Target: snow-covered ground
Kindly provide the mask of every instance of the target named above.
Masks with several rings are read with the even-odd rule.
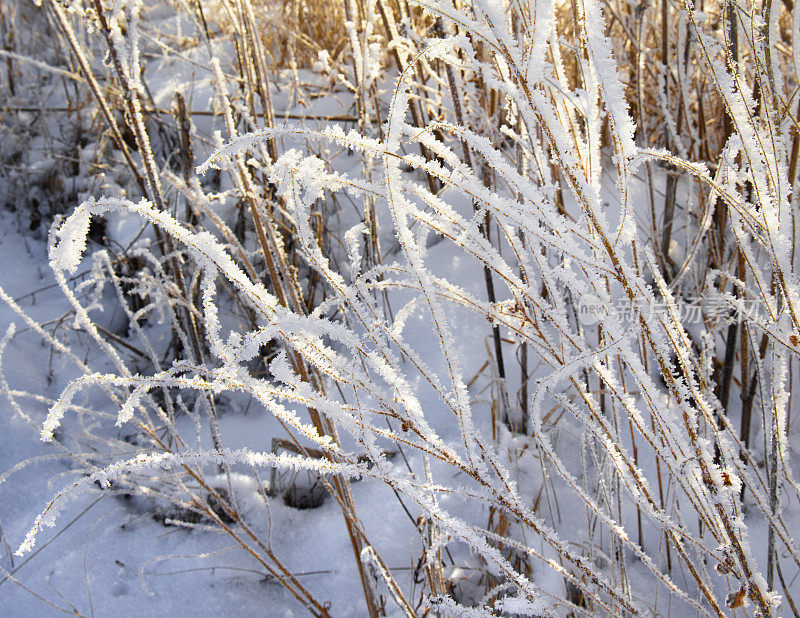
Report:
[[[48,408],[44,403],[22,398],[24,419],[4,400],[1,405],[3,430],[0,434],[0,469],[5,470],[0,487],[0,521],[3,530],[1,614],[11,616],[51,615],[63,610],[88,616],[131,615],[301,615],[306,613],[281,586],[271,581],[257,563],[219,533],[168,526],[155,520],[151,503],[123,496],[89,494],[70,504],[59,518],[55,528],[46,528],[33,551],[23,557],[13,556],[38,514],[55,493],[76,476],[69,457],[59,457],[59,449],[41,441],[39,434]],[[360,616],[365,612],[353,556],[339,507],[329,499],[321,508],[300,510],[286,506],[280,499],[270,499],[266,511],[247,476],[239,478],[242,511],[254,517],[259,529],[268,522],[256,520],[267,515],[272,531],[270,538],[274,551],[319,599],[330,602],[333,616]],[[49,328],[73,328],[69,319],[58,322],[70,308],[50,273],[45,242],[20,232],[13,216],[3,214],[0,259],[4,265],[0,285],[28,316]],[[408,584],[421,553],[418,531],[389,488],[366,479],[352,485],[359,515],[373,542],[400,581]],[[3,353],[3,369],[11,389],[57,398],[73,372],[34,332],[26,331],[24,321],[5,304],[0,307],[0,324],[4,330],[13,322],[18,332]],[[231,400],[220,422],[225,445],[268,451],[271,438],[283,435],[274,419],[252,402]],[[481,294],[481,279],[471,276],[473,268],[444,242],[431,248],[430,261],[459,276],[475,295]],[[475,347],[471,332],[480,331],[482,320],[465,314],[458,330],[466,373],[477,373],[487,354],[486,346]],[[423,318],[410,318],[406,340],[424,350],[431,337]],[[447,417],[432,415],[431,421],[444,437],[457,438],[457,430]],[[428,410],[439,407],[435,394],[420,383],[414,386]],[[70,422],[66,422],[61,440],[80,444],[80,437],[70,435]],[[469,569],[468,553],[460,566],[451,567],[456,575]],[[444,498],[443,505],[460,510],[458,497]],[[488,416],[481,423],[483,432],[492,433]],[[412,467],[420,469],[419,457],[410,455]],[[473,391],[487,384],[479,378]]]
[[[136,615],[230,615],[233,608],[245,616],[263,613],[264,604],[287,604],[280,586],[270,584],[240,555],[225,551],[227,544],[215,535],[162,526],[147,511],[132,509],[123,498],[90,496],[69,506],[55,529],[48,529],[34,551],[23,558],[12,556],[37,514],[70,477],[70,460],[58,457],[58,450],[38,440],[45,409],[42,405],[26,405],[24,411],[30,417],[30,424],[12,410],[7,400],[0,405],[3,429],[0,433],[0,467],[4,471],[0,488],[0,518],[3,533],[0,613],[5,616],[44,616],[76,611],[85,616]],[[50,273],[44,243],[19,233],[14,218],[4,213],[1,225],[0,258],[4,264],[0,285],[33,318],[43,323],[60,318],[68,308]],[[63,383],[58,371],[50,372],[52,355],[35,334],[22,332],[8,346],[3,357],[3,367],[11,388],[54,396]],[[0,314],[3,331],[13,322],[24,329],[21,319],[3,303]],[[307,535],[314,530],[303,525]]]
[[[629,602],[659,615],[683,616],[710,610],[673,546],[684,534],[693,553],[684,561],[700,569],[718,599],[736,591],[726,548],[713,501],[724,493],[725,516],[746,527],[753,565],[764,571],[768,544],[764,510],[748,492],[741,511],[738,496],[713,463],[716,479],[699,478],[699,460],[717,460],[709,437],[688,442],[682,420],[697,414],[690,397],[670,393],[655,363],[641,369],[632,324],[610,345],[592,320],[580,326],[547,289],[598,291],[610,280],[607,298],[570,296],[569,303],[613,303],[624,296],[595,228],[568,189],[556,217],[553,179],[510,188],[497,179],[488,208],[509,233],[505,238],[493,227],[493,253],[486,252],[473,209],[483,185],[457,169],[462,144],[448,135],[444,171],[456,180],[425,206],[410,182],[402,187],[410,205],[398,207],[381,193],[402,178],[424,185],[420,156],[389,172],[389,163],[375,157],[377,223],[386,281],[402,283],[379,298],[381,318],[356,324],[354,303],[326,306],[329,330],[313,341],[331,350],[330,407],[342,426],[353,430],[363,410],[394,468],[389,475],[400,491],[368,476],[352,482],[353,497],[364,533],[420,615],[429,605],[423,562],[428,526],[416,498],[450,526],[441,557],[449,593],[469,606],[505,578],[487,556],[499,546],[531,585],[558,602],[569,594],[568,574],[603,599],[619,592],[617,609]],[[43,527],[31,552],[15,555],[38,516],[57,493],[116,460],[139,455],[145,441],[135,418],[115,425],[119,408],[97,389],[81,390],[49,443],[39,440],[48,409],[86,365],[92,372],[154,374],[155,366],[115,297],[111,279],[90,281],[95,256],[104,250],[93,227],[87,252],[66,251],[77,273],[67,281],[122,361],[116,365],[87,334],[50,270],[45,224],[37,225],[21,210],[0,213],[0,337],[14,323],[16,335],[3,340],[0,429],[0,616],[92,615],[304,616],[305,608],[226,532],[154,496],[161,489],[174,501],[186,497],[169,473],[159,469],[143,480],[141,495],[99,483],[67,503],[53,527]],[[334,616],[367,615],[355,558],[339,504],[330,497],[316,508],[296,508],[271,491],[288,477],[236,463],[226,475],[206,460],[203,477],[214,489],[230,492],[238,513],[264,546]],[[163,123],[149,126],[158,164],[177,172],[174,126],[168,111],[179,90],[193,114],[194,165],[200,164],[227,140],[208,50],[220,59],[227,86],[235,85],[234,45],[226,35],[201,46],[193,22],[172,7],[147,3],[140,34],[145,84]],[[361,196],[323,188],[325,169],[364,181],[362,154],[343,141],[281,135],[279,170],[296,163],[298,182],[324,196],[318,203],[336,273],[346,287],[352,274],[346,247],[363,215]],[[600,115],[573,134],[593,170],[585,186],[620,247],[636,234],[647,240],[651,221],[643,168],[599,145]],[[270,91],[278,126],[306,118],[305,128],[323,128],[323,118],[355,115],[354,94],[328,70],[324,54],[310,68],[275,71]],[[491,415],[499,411],[490,321],[503,321],[530,336],[529,397],[535,389],[540,435],[513,434]],[[244,387],[216,398],[221,445],[267,455],[287,433],[279,420]],[[133,184],[118,151],[89,138],[75,151],[75,172],[54,211],[68,212],[90,197],[125,198]],[[212,212],[234,229],[243,202],[232,173],[209,171],[193,187]],[[105,218],[105,248],[123,253],[149,250],[157,236],[136,215],[113,213]],[[168,434],[185,450],[212,452],[214,427],[180,388],[185,408]],[[691,215],[696,186],[686,182],[677,190],[678,211],[669,258],[680,265],[701,232]],[[705,355],[719,335],[698,320],[686,323],[690,381],[711,376]],[[229,282],[219,277],[220,332],[263,326],[268,320],[248,322]],[[157,307],[140,321],[160,360],[168,366],[177,347]],[[512,409],[520,389],[519,347],[512,328],[502,328]],[[365,450],[374,437],[342,432],[342,445],[367,472],[386,462],[375,454],[367,470]],[[38,76],[42,105],[65,109],[71,101],[48,71]],[[397,70],[387,69],[371,90],[384,121],[394,92]],[[471,148],[484,147],[498,177],[512,177],[511,165],[497,145],[473,135]],[[768,451],[760,417],[752,428],[752,470],[762,476]],[[476,254],[495,259],[498,303],[488,305],[482,264]],[[797,396],[782,462],[789,471],[797,462]],[[448,83],[429,80],[443,118],[454,114]],[[641,298],[652,299],[653,277],[627,264],[626,277],[640,285]],[[661,423],[663,474],[642,436],[656,435],[655,418]],[[786,499],[781,521],[790,534],[800,529],[798,504]],[[787,588],[800,595],[800,581],[790,553],[778,547],[787,569]],[[393,145],[395,158],[417,150],[409,127]],[[391,615],[401,615],[378,573],[368,570]],[[280,402],[306,420],[302,387]],[[338,328],[366,342],[358,355],[331,334]],[[254,230],[246,230],[241,251],[256,260],[259,246]],[[74,357],[54,351],[32,324],[68,345]],[[622,159],[637,171],[619,187],[613,166]],[[32,186],[28,195],[2,196],[7,207],[41,199]],[[379,365],[400,339],[410,353],[394,355],[397,367]],[[433,321],[444,315],[453,337],[446,358],[443,330]],[[347,290],[369,304],[371,280]],[[537,320],[537,331],[520,317],[526,297]],[[663,195],[666,174],[654,166],[653,191]],[[684,290],[704,289],[703,275],[691,272]],[[289,384],[277,363],[265,384]],[[589,107],[590,94],[580,89],[568,105]],[[419,433],[409,396],[431,430]],[[437,306],[421,293],[422,279],[439,294]],[[167,195],[182,207],[175,182],[163,182]],[[737,422],[741,404],[738,395],[726,410]],[[370,126],[374,138],[401,125]],[[523,261],[535,282],[516,280]],[[274,170],[255,161],[250,166],[265,178]],[[293,315],[290,329],[316,328]],[[28,145],[33,152],[46,149],[41,134]],[[340,63],[341,77],[353,82],[350,63]],[[513,260],[520,247],[540,259]],[[59,119],[52,115],[45,130],[57,135]],[[345,393],[351,374],[365,381]],[[623,188],[632,217],[623,222]],[[632,409],[647,419],[634,429]],[[644,484],[658,500],[642,500]],[[527,524],[506,515],[525,511]],[[292,147],[320,158],[302,160]],[[676,534],[664,550],[665,528]],[[631,248],[615,255],[631,263]],[[462,424],[468,410],[476,430]],[[152,299],[161,292],[150,277]],[[304,286],[311,270],[301,264]],[[638,459],[634,436],[645,455]]]

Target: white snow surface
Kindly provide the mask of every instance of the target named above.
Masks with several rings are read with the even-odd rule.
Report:
[[[53,444],[39,440],[50,403],[23,398],[26,420],[2,397],[0,407],[0,616],[46,616],[77,612],[85,616],[262,616],[307,615],[301,605],[279,584],[266,577],[260,565],[220,532],[165,525],[153,518],[152,499],[95,492],[83,494],[65,505],[54,527],[44,527],[31,551],[21,557],[14,555],[48,501],[66,485],[82,478],[82,471]],[[365,609],[354,558],[340,509],[331,499],[318,509],[296,510],[275,497],[265,508],[252,476],[237,468],[231,480],[242,514],[270,540],[273,551],[320,601],[328,602],[333,616],[362,616]],[[34,321],[61,332],[74,328],[73,317],[63,318],[69,308],[51,273],[46,243],[21,230],[23,224],[10,213],[0,213],[0,285]],[[401,584],[407,588],[421,551],[419,534],[388,486],[367,478],[352,484],[358,514],[371,541]],[[2,354],[2,368],[11,388],[57,399],[78,372],[62,356],[55,354],[6,304],[0,301],[0,338],[13,322],[18,332]],[[285,436],[275,418],[243,395],[226,397],[220,427],[226,448],[269,452],[272,438]],[[490,346],[487,323],[480,314],[436,307],[447,326],[455,363],[467,379],[481,370]],[[157,104],[166,109],[178,85],[188,91],[187,102],[213,97],[212,74],[176,60],[156,57],[147,60],[148,83]],[[455,243],[429,240],[421,257],[432,277],[444,277],[480,300],[486,296],[478,263]],[[446,372],[426,312],[418,304],[395,316],[394,328],[402,331],[405,341],[442,377]],[[497,451],[521,453],[509,471],[522,497],[532,503],[544,482],[531,439],[501,434]],[[456,421],[423,378],[407,372],[425,420],[447,444],[461,439]],[[465,384],[453,384],[453,399],[471,411],[478,433],[491,436],[486,371],[467,391]],[[321,193],[322,162],[289,150],[304,143],[305,135],[283,134],[284,165],[305,166],[299,180],[305,196]],[[69,272],[71,287],[79,284],[91,263],[91,245],[83,255],[81,242],[63,242],[53,261]],[[586,508],[568,497],[560,510],[560,530],[569,531],[569,543],[592,542],[586,528]],[[348,197],[341,204],[341,230],[353,261],[360,258],[359,205]],[[451,494],[442,494],[438,502],[445,513],[485,525],[489,510]],[[124,247],[139,236],[141,222],[135,215],[115,213],[108,218],[107,234]],[[576,453],[565,472],[580,477],[580,443],[565,417],[565,430],[550,438],[563,451]],[[557,595],[565,593],[563,577],[537,561],[533,575],[536,585]],[[605,38],[594,31],[591,42],[600,76],[608,81],[614,70]],[[211,145],[209,152],[195,154],[198,165],[218,146],[214,133],[223,128],[220,117],[197,117],[192,120]],[[613,221],[621,216],[609,176],[598,171],[597,195],[612,202],[602,215]],[[277,87],[272,99],[279,114],[311,111],[298,105],[289,89]],[[114,370],[90,345],[80,346],[80,335],[73,351],[97,372]],[[467,578],[473,557],[461,547],[453,547],[456,565],[448,565],[448,575]],[[352,114],[338,97],[316,99],[313,114]],[[359,175],[361,162],[357,154],[337,155],[332,173]],[[505,612],[521,614],[548,610],[512,595],[501,602]],[[628,560],[634,590],[645,590],[651,575],[639,561]],[[75,410],[68,410],[59,430],[73,448],[81,443],[81,435],[73,435]],[[380,245],[385,250],[396,245],[389,214],[382,209]],[[124,316],[94,308],[90,314],[109,330],[116,331]],[[168,12],[146,16],[164,30],[188,28]],[[756,552],[766,545],[766,526],[751,525],[748,536]],[[376,79],[370,50],[362,50],[363,80]],[[106,409],[109,418],[96,420],[125,437],[126,427],[113,428],[119,409]],[[633,157],[632,128],[621,120],[626,156]],[[91,389],[76,396],[76,404],[98,405],[97,395]],[[643,550],[657,556],[660,536],[650,534]],[[462,213],[471,213],[471,203],[456,196],[449,200]],[[631,203],[642,202],[642,186],[630,183]],[[633,503],[622,505],[627,525],[637,516]],[[400,118],[390,132],[390,139],[405,140]],[[403,307],[411,296],[393,292],[393,308]],[[621,92],[606,92],[617,110],[623,107]],[[87,221],[76,220],[61,236],[69,238]],[[408,454],[415,472],[424,469],[420,455]],[[797,531],[800,523],[796,509],[785,515]],[[527,66],[532,75],[542,71],[533,55]],[[220,216],[230,215],[231,204],[221,199]],[[190,54],[207,63],[207,54],[199,48]],[[397,609],[385,593],[389,615]],[[382,86],[388,93],[392,87],[390,74]],[[344,139],[352,124],[334,135]],[[320,149],[339,148],[320,140]],[[222,42],[218,54],[231,54]],[[211,448],[209,436],[200,447]],[[454,488],[460,479],[447,478]],[[472,147],[482,145],[475,135]],[[262,480],[270,471],[260,468]],[[308,71],[307,80],[319,78]],[[443,467],[435,472],[453,474]]]

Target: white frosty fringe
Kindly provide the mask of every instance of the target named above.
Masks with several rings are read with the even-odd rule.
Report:
[[[188,451],[176,454],[170,453],[141,454],[133,458],[117,462],[82,478],[72,484],[65,487],[51,500],[41,514],[36,517],[34,524],[15,553],[18,556],[23,556],[34,548],[37,536],[44,526],[53,527],[59,515],[69,502],[92,490],[96,483],[102,488],[106,488],[116,481],[123,480],[126,475],[137,473],[154,473],[180,466],[189,466],[199,468],[210,463],[245,464],[250,466],[313,471],[323,475],[346,475],[359,478],[365,471],[363,467],[345,463],[332,462],[326,459],[311,458],[295,455],[253,451],[249,449],[225,449],[221,451]]]
[[[63,489],[40,515],[17,553],[33,549],[37,533],[76,495],[132,474],[218,462],[308,470],[323,474],[366,475],[386,482],[447,534],[469,545],[518,595],[497,599],[495,609],[512,613],[549,613],[545,592],[513,566],[498,544],[530,556],[583,590],[599,612],[632,613],[642,609],[618,580],[577,551],[533,509],[513,479],[509,458],[477,430],[459,354],[457,309],[479,314],[508,331],[542,361],[531,405],[531,448],[599,524],[620,554],[631,550],[654,580],[701,614],[721,613],[703,559],[721,563],[769,609],[777,606],[750,548],[739,495],[743,480],[782,544],[796,560],[799,552],[777,509],[777,489],[769,491],[755,466],[741,460],[741,446],[710,387],[713,372],[681,320],[678,286],[712,224],[713,208],[705,213],[681,271],[668,285],[634,218],[630,187],[641,162],[662,159],[708,188],[729,209],[732,232],[748,265],[749,290],[769,313],[747,326],[773,341],[768,366],[757,365],[772,381],[760,398],[772,421],[773,471],[797,490],[790,468],[787,434],[789,355],[798,353],[792,338],[800,335],[800,295],[788,235],[792,217],[786,153],[776,113],[770,104],[755,121],[749,84],[720,61],[723,51],[687,0],[683,20],[693,29],[712,79],[736,125],[713,177],[706,166],[666,152],[636,148],[632,121],[599,1],[579,0],[575,56],[584,83],[569,90],[552,0],[529,2],[533,23],[525,45],[513,32],[506,2],[477,0],[467,9],[439,0],[413,0],[416,5],[442,18],[446,27],[470,34],[431,42],[414,58],[406,51],[381,142],[335,126],[316,131],[300,127],[262,129],[221,142],[196,172],[219,168],[281,136],[328,142],[350,149],[383,174],[380,182],[332,171],[321,159],[293,148],[263,167],[296,233],[298,253],[331,291],[327,300],[307,316],[289,311],[210,232],[193,232],[147,201],[87,200],[53,232],[50,261],[77,319],[114,362],[118,373],[95,373],[76,359],[84,375],[70,383],[50,409],[41,436],[50,441],[79,392],[91,384],[101,385],[118,403],[117,425],[145,417],[152,388],[246,392],[332,459],[280,456],[251,450],[146,454],[109,465]],[[91,218],[115,211],[135,212],[179,242],[197,266],[207,344],[215,365],[176,363],[147,377],[133,374],[98,332],[66,284],[64,273],[75,273],[83,258]],[[478,123],[466,127],[442,121],[415,128],[407,123],[415,64],[438,56],[463,67],[500,94],[518,127],[504,127],[501,133],[524,148],[530,160],[542,159],[537,174],[515,164]],[[400,251],[394,264],[366,264],[361,245],[367,226],[358,223],[344,233],[350,277],[338,272],[320,246],[311,222],[314,202],[337,190],[368,197],[387,207]],[[488,266],[502,294],[494,306],[435,273],[426,241],[434,231],[480,267]],[[675,548],[675,560],[693,570],[691,583],[680,587],[635,540],[607,499],[613,484]],[[582,430],[581,445],[591,451],[600,488],[593,494],[560,457],[543,420],[552,402],[571,413]],[[683,506],[701,515],[703,526],[721,545],[708,548],[708,537],[685,525],[675,497],[663,505],[625,440],[622,419],[656,451]],[[537,538],[527,544],[470,525],[443,508],[439,496],[446,491],[510,514]],[[217,278],[224,277],[253,312],[258,325],[250,332],[232,332],[224,339],[217,297]],[[612,310],[598,319],[597,338],[575,320],[575,302],[586,297],[637,302],[644,310],[627,323]],[[369,19],[360,37],[355,22],[345,24],[355,59],[355,87],[367,91],[379,69]],[[432,402],[457,422],[459,444],[449,445],[435,432],[409,377],[414,374],[439,397]],[[371,470],[296,414],[300,405],[318,411],[367,451]],[[426,462],[424,481],[392,465],[378,445],[386,440],[418,451]],[[113,33],[131,83],[138,89],[137,2],[124,6],[133,25],[127,47],[116,24]],[[349,405],[301,380],[291,360],[295,353],[320,376],[356,397]],[[437,358],[424,358],[403,336],[417,313],[427,319]],[[273,340],[286,348],[269,364],[270,380],[256,380],[242,366]],[[615,190],[622,210],[617,220],[604,205],[603,158],[610,151],[617,176]],[[457,138],[500,180],[487,188],[480,169],[467,167],[452,144],[436,137],[439,130]],[[378,292],[398,289],[411,296],[389,322],[375,300]],[[469,479],[469,487],[437,483],[428,461],[448,465]],[[360,556],[386,583],[398,606],[405,607],[371,545]],[[432,608],[467,615],[488,615],[446,597],[429,599]],[[436,179],[445,188],[436,195],[405,170],[409,167]],[[487,213],[501,239],[490,244],[478,228]],[[569,218],[555,206],[558,191],[574,200]],[[752,23],[748,34],[762,63],[767,54]],[[403,152],[415,140],[436,158]],[[342,307],[348,323],[326,319],[331,309]],[[226,95],[219,61],[212,59],[222,97]],[[775,32],[778,10],[769,15],[767,44]],[[717,297],[734,308],[742,299],[722,292]],[[603,148],[603,122],[607,120],[612,145]],[[546,157],[558,162],[560,178],[555,180]],[[400,424],[400,430],[383,427],[384,418]],[[732,284],[745,295],[748,285],[738,279]],[[655,383],[654,366],[667,386]],[[2,298],[26,318],[1,289]],[[0,341],[1,353],[13,332]]]

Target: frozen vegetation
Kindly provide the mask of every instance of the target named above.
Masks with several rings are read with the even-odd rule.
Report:
[[[799,397],[792,392],[800,371],[800,256],[796,256],[800,141],[800,9],[790,0],[263,0],[0,0],[0,392],[0,615],[292,616],[798,616],[800,569]]]

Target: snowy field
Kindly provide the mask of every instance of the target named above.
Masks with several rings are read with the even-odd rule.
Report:
[[[800,599],[800,397],[800,268],[798,214],[800,11],[793,3],[451,0],[131,1],[15,1],[0,4],[0,301],[0,616],[571,616],[797,616]]]

